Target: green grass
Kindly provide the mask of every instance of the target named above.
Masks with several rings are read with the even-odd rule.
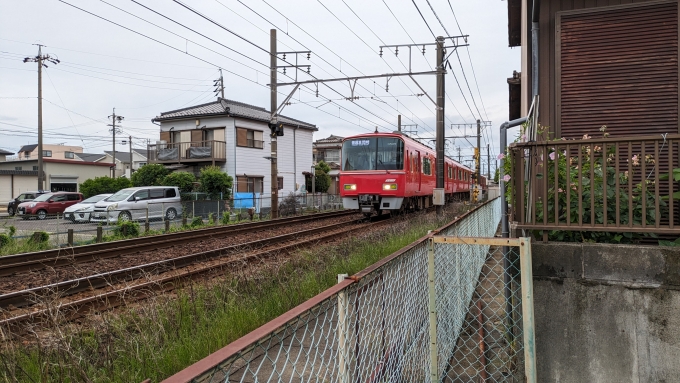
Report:
[[[359,240],[351,239],[338,245],[298,252],[282,265],[273,263],[248,274],[237,271],[206,286],[191,285],[180,290],[175,298],[158,297],[117,314],[104,314],[96,321],[81,325],[54,325],[49,332],[36,332],[33,341],[27,344],[8,341],[0,352],[0,379],[6,381],[67,382],[83,381],[110,382],[140,382],[147,378],[159,381],[213,352],[335,284],[339,273],[354,274],[421,237],[444,222],[434,220],[431,215],[410,217]]]

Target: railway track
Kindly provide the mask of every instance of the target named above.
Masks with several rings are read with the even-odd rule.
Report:
[[[308,216],[277,219],[273,220],[214,227],[175,233],[152,236],[97,244],[58,249],[0,257],[0,277],[26,271],[34,271],[50,267],[58,267],[66,265],[88,262],[119,256],[127,252],[137,252],[158,249],[201,240],[212,237],[258,230],[274,228],[283,225],[309,222],[318,220],[351,215],[357,213],[350,211],[314,214]]]
[[[368,222],[362,219],[351,222],[336,223],[319,227],[196,253],[104,273],[95,274],[90,276],[0,295],[0,307],[5,313],[4,318],[0,320],[0,327],[14,334],[22,334],[30,323],[37,324],[48,321],[53,317],[55,307],[60,312],[60,320],[70,321],[92,312],[96,312],[110,309],[163,292],[171,291],[186,281],[218,270],[231,269],[250,262],[300,248],[306,245],[339,238],[361,231],[388,218],[387,216],[375,217]],[[45,306],[45,302],[50,302],[48,307],[31,307],[36,304]]]

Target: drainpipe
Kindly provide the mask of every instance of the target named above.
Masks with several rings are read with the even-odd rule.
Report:
[[[506,303],[506,318],[512,319],[512,294],[510,285],[511,281],[511,276],[510,271],[511,263],[509,257],[509,247],[505,246],[502,248],[503,256],[504,282],[504,292]],[[502,216],[502,238],[509,238],[509,229],[508,204],[506,199],[504,175],[504,169],[505,157],[500,158],[499,179]],[[500,153],[505,155],[507,147],[507,129],[523,124],[527,121],[527,117],[523,117],[503,123],[500,127]],[[507,327],[512,329],[512,324]]]
[[[539,0],[534,0],[532,8],[532,27],[531,31],[532,57],[532,100],[538,95],[539,73],[539,40],[538,42],[539,34],[539,24],[540,2]]]

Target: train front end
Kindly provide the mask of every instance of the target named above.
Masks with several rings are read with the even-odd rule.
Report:
[[[348,138],[344,140],[342,150],[342,165],[340,175],[340,192],[345,209],[358,210],[365,214],[381,214],[383,210],[390,211],[398,211],[402,209],[406,190],[406,176],[404,156],[404,141],[396,134],[371,134]]]

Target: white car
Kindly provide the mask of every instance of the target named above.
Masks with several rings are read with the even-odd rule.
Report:
[[[101,194],[88,198],[65,209],[64,214],[64,219],[70,221],[74,223],[85,223],[90,222],[90,218],[91,214],[94,210],[96,203],[101,201],[111,196],[113,194]]]
[[[148,186],[146,187],[138,187],[123,189],[109,197],[95,204],[94,210],[90,218],[91,222],[109,222],[114,223],[118,221],[130,221],[143,220],[147,218],[152,219],[160,219],[173,220],[182,214],[182,209],[179,188],[171,186]]]

